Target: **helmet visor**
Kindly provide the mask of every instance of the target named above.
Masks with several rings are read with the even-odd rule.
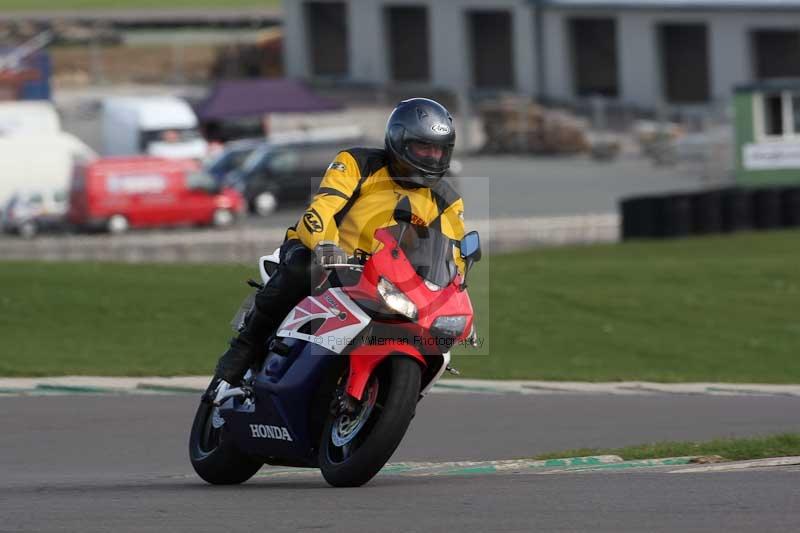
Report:
[[[408,140],[405,146],[405,154],[410,163],[418,169],[433,173],[440,173],[448,170],[453,147],[445,144],[428,143],[415,140]]]

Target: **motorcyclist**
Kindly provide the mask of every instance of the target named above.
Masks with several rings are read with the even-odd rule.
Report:
[[[206,398],[211,399],[216,389],[218,395],[239,382],[254,360],[258,350],[274,332],[289,311],[303,298],[309,295],[320,278],[323,264],[346,263],[351,255],[363,262],[381,244],[372,237],[376,229],[392,225],[394,209],[400,199],[409,197],[412,223],[437,229],[457,243],[464,235],[463,200],[443,175],[448,171],[455,140],[455,131],[452,118],[446,108],[432,99],[414,98],[399,103],[387,120],[384,149],[354,148],[340,152],[330,165],[311,203],[296,224],[287,230],[285,240],[280,249],[280,263],[275,273],[255,297],[255,304],[243,329],[220,358]],[[454,247],[454,257],[463,273],[461,259]]]

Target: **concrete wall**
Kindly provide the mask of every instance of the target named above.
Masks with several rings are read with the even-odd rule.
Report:
[[[198,230],[190,233],[163,231],[136,233],[118,236],[101,235],[91,236],[43,236],[34,240],[0,237],[0,257],[9,260],[66,261],[109,261],[131,263],[235,263],[249,265],[257,258],[273,250],[283,241],[285,228],[246,227],[240,226],[225,230]],[[614,213],[609,214],[544,217],[527,217],[470,219],[469,229],[480,231],[484,254],[517,250],[546,246],[618,242],[620,235],[620,217]]]

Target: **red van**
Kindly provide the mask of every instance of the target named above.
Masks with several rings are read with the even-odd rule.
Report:
[[[181,225],[202,225],[229,226],[245,209],[246,205],[241,195],[233,189],[219,189],[212,178],[200,170],[200,166],[193,160],[166,159],[143,156],[135,157],[98,159],[75,169],[71,180],[68,219],[71,224],[83,229],[105,229],[112,233],[123,233],[130,228]]]

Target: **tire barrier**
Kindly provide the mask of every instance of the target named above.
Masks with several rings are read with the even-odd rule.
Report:
[[[687,236],[692,233],[691,199],[690,195],[684,194],[667,195],[658,199],[656,225],[659,237],[668,238]]]
[[[718,233],[722,231],[723,225],[722,196],[722,192],[718,190],[710,190],[690,195],[692,224],[692,234],[701,235]]]
[[[781,196],[781,205],[782,217],[781,222],[783,227],[800,227],[800,186],[786,188]]]
[[[782,220],[782,213],[781,209],[782,205],[782,190],[777,188],[766,188],[753,191],[752,211],[753,213],[753,224],[756,229],[765,230],[780,228]]]
[[[622,240],[649,238],[674,238],[692,235],[703,235],[752,230],[768,230],[800,226],[800,186],[751,188],[733,187],[684,193],[673,193],[655,196],[651,195],[626,198],[620,201]]]
[[[722,190],[722,232],[728,232],[743,231],[752,229],[753,225],[752,206],[752,191],[747,189],[733,188]]]
[[[656,218],[658,197],[650,196],[643,196],[626,199],[621,201],[622,225],[622,237],[627,239],[652,237],[656,235]]]

